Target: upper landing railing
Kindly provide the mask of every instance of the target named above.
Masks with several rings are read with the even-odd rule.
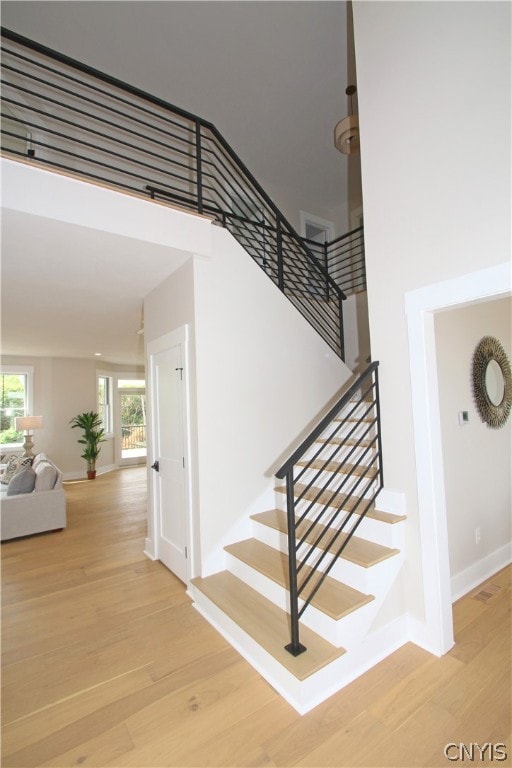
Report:
[[[209,215],[220,222],[236,237],[259,265],[337,354],[344,359],[342,302],[345,295],[324,264],[290,225],[270,198],[214,126],[200,118],[92,68],[3,28],[2,33],[2,151],[32,159],[43,166],[68,171],[86,178],[174,203],[190,210]]]

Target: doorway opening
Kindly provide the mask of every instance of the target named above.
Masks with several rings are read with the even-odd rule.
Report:
[[[304,211],[300,211],[300,223],[301,235],[306,239],[322,245],[326,242],[329,242],[334,239],[334,223]]]
[[[118,394],[119,421],[121,432],[121,446],[120,465],[131,465],[145,463],[147,454],[146,439],[146,388],[144,379],[118,379],[117,386]]]

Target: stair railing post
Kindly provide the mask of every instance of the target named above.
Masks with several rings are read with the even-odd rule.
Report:
[[[203,201],[202,178],[202,166],[201,143],[201,123],[198,118],[196,121],[196,172],[197,194],[197,209],[199,214],[203,213]]]
[[[290,607],[291,631],[291,642],[285,646],[285,649],[296,657],[308,649],[299,642],[298,590],[297,579],[296,546],[294,498],[294,490],[293,467],[291,467],[286,474],[287,521],[288,541],[289,575]]]
[[[343,309],[343,300],[338,293],[338,301],[339,323],[340,351],[340,357],[345,363],[345,353],[344,332]]]
[[[282,232],[281,221],[280,217],[277,217],[277,248],[278,270],[278,286],[281,291],[284,292],[284,270],[283,259],[282,236]]]

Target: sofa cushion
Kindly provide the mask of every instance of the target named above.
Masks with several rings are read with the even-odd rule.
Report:
[[[48,457],[45,452],[41,452],[37,454],[36,455],[33,460],[32,465],[32,466],[35,470],[37,466],[41,461],[49,461]]]
[[[57,469],[48,461],[40,461],[37,465],[35,471],[35,492],[52,490],[54,488],[57,477]]]
[[[30,493],[34,490],[36,479],[36,473],[30,465],[26,465],[13,475],[7,487],[7,496],[11,496]]]
[[[32,464],[32,458],[30,457],[10,456],[6,464],[5,469],[0,478],[1,483],[8,485],[12,477],[19,471]]]

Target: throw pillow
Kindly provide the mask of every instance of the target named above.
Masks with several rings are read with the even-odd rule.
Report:
[[[36,476],[35,483],[35,492],[52,490],[54,488],[57,477],[57,471],[53,465],[46,461],[41,461],[37,466],[35,472]]]
[[[6,467],[2,475],[1,474],[0,482],[4,484],[8,484],[15,473],[22,469],[26,466],[30,466],[32,462],[32,458],[28,457],[10,456],[7,462]]]
[[[7,496],[19,495],[21,494],[30,493],[34,490],[36,478],[36,474],[31,466],[26,466],[13,475],[7,487]]]
[[[41,452],[37,454],[36,455],[34,459],[33,458],[32,466],[35,470],[37,466],[41,461],[48,461],[48,458],[46,454],[47,453]]]

